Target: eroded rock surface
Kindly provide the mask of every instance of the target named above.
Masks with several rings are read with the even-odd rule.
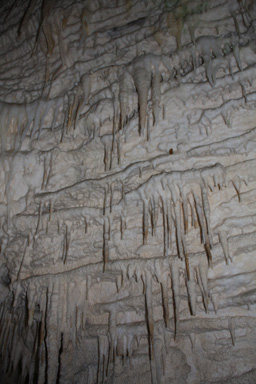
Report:
[[[0,180],[0,347],[1,383],[150,383],[157,384],[256,383],[256,117],[256,6],[253,0],[204,1],[166,0],[98,0],[90,1],[30,0],[25,2],[7,1],[1,5],[0,72],[0,125],[1,147]]]

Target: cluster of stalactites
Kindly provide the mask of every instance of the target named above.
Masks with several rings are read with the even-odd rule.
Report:
[[[23,142],[26,135],[30,133],[30,137],[34,138],[36,134],[38,139],[40,138],[41,132],[46,121],[50,121],[50,125],[52,130],[56,127],[57,121],[63,128],[61,137],[61,141],[65,133],[69,133],[75,130],[78,124],[82,110],[88,101],[90,93],[90,75],[84,75],[67,97],[60,97],[52,99],[39,99],[32,102],[24,104],[0,103],[1,128],[0,132],[2,151],[4,151],[6,144],[6,138],[10,127],[13,127],[16,132],[15,149],[17,151]],[[59,115],[61,112],[63,116],[61,122],[59,119]]]

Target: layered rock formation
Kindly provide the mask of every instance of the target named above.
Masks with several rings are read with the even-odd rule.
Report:
[[[224,1],[147,0],[22,1],[6,1],[1,7],[0,70],[1,165],[0,170],[0,225],[1,245],[0,268],[0,329],[1,383],[150,383],[157,384],[256,383],[256,257],[256,126],[256,51],[255,38],[256,8],[254,0]]]

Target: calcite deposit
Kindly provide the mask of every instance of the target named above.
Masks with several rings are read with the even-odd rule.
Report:
[[[0,139],[0,382],[4,384],[70,384],[130,384],[252,384],[256,382],[256,2],[252,0],[11,0],[0,4]]]

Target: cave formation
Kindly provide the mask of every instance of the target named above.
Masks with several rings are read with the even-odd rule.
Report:
[[[252,384],[256,382],[256,99],[256,4],[254,0],[81,0],[9,0],[1,3],[0,72],[0,245],[0,381],[4,384],[106,383],[159,384]]]

